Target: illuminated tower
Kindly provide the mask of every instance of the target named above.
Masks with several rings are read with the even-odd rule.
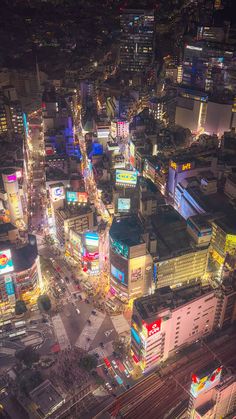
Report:
[[[20,194],[19,186],[16,171],[13,169],[7,169],[2,172],[3,185],[4,183],[4,189],[7,195],[7,205],[9,210],[11,222],[14,224],[18,221],[23,220],[23,212]]]

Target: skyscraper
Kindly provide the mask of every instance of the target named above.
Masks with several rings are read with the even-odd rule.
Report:
[[[143,72],[151,62],[153,57],[153,44],[154,22],[154,12],[151,10],[147,11],[134,9],[132,10],[125,10],[121,16],[120,22],[121,24],[120,63],[121,70],[135,72]]]

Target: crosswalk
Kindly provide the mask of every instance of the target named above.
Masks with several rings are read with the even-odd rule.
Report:
[[[56,315],[52,317],[52,321],[55,333],[57,337],[58,343],[60,346],[61,350],[63,350],[71,346],[70,345],[70,344],[68,336],[61,318],[60,315]]]
[[[88,351],[90,346],[103,322],[106,316],[105,314],[98,311],[96,311],[96,316],[91,315],[88,320],[91,320],[91,325],[87,324],[86,325],[83,330],[76,342],[75,345],[76,346]]]

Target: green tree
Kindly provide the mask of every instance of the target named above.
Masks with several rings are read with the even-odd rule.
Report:
[[[127,344],[123,341],[116,339],[118,340],[114,340],[112,345],[113,345],[114,352],[116,352],[118,356],[122,357],[128,354],[129,349],[128,348]]]
[[[51,301],[48,295],[47,294],[43,294],[38,297],[37,303],[40,310],[43,311],[47,312],[50,311],[51,307]]]
[[[86,355],[80,360],[79,365],[80,367],[88,371],[92,371],[91,370],[96,368],[98,363],[97,358],[93,355]]]
[[[26,366],[30,368],[33,364],[39,361],[39,355],[31,346],[27,346],[27,347],[23,349],[16,352],[15,356],[17,360],[18,360]]]
[[[26,303],[22,300],[17,300],[15,306],[15,313],[16,315],[20,315],[26,312],[27,312],[27,308]]]

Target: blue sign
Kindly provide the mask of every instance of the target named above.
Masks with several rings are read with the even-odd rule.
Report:
[[[5,287],[7,295],[10,296],[15,294],[14,287],[14,285],[11,277],[7,278],[5,280]]]
[[[141,341],[140,337],[136,331],[132,326],[131,328],[131,333],[136,342],[140,345]]]
[[[116,268],[112,265],[111,266],[111,273],[119,282],[124,283],[125,281],[125,277],[124,272],[123,272]]]

